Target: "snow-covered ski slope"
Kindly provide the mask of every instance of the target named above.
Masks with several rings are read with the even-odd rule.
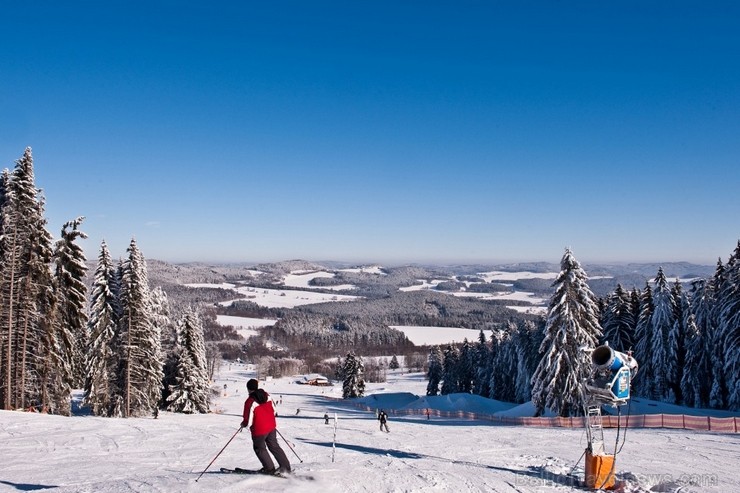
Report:
[[[259,468],[247,432],[240,433],[198,482],[194,481],[238,429],[247,379],[254,375],[250,367],[224,364],[216,385],[224,394],[213,403],[217,413],[189,416],[161,412],[158,418],[109,419],[86,416],[64,417],[0,411],[0,492],[37,491],[66,492],[242,492],[246,491],[289,492],[560,492],[585,491],[576,481],[584,476],[580,457],[586,445],[583,429],[507,427],[463,420],[390,415],[390,433],[380,432],[374,413],[362,411],[337,399],[341,387],[321,388],[295,384],[296,378],[276,379],[263,384],[277,401],[282,397],[278,427],[303,462],[286,448],[297,475],[288,479],[219,473],[219,467]],[[615,465],[621,492],[740,492],[740,435],[655,429],[629,429]],[[380,407],[391,409],[400,402],[399,393],[424,394],[425,382],[420,374],[394,374],[386,384],[368,384],[368,391]],[[337,445],[332,448],[333,426],[324,424],[323,413],[338,414]],[[606,429],[607,448],[614,448],[615,430]]]

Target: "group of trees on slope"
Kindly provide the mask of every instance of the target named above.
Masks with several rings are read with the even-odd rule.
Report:
[[[660,268],[651,286],[648,282],[643,290],[627,292],[620,286],[602,301],[600,322],[603,329],[602,339],[621,351],[634,350],[634,356],[640,365],[640,372],[634,383],[635,393],[643,397],[696,407],[740,410],[740,242],[725,264],[719,258],[713,277],[694,280],[687,291],[678,280],[671,284]]]
[[[523,402],[532,399],[539,414],[548,408],[562,416],[582,414],[586,397],[583,385],[591,371],[590,356],[584,349],[607,343],[616,350],[633,353],[641,368],[633,382],[633,395],[689,406],[740,410],[740,241],[738,246],[725,265],[719,260],[713,278],[694,280],[688,293],[679,281],[670,284],[660,268],[652,284],[648,282],[643,290],[626,291],[620,286],[600,300],[589,290],[586,274],[568,249],[563,257],[560,273],[553,283],[555,291],[550,300],[546,320],[538,325],[530,321],[506,324],[502,329],[494,330],[490,342],[482,332],[476,345],[464,341],[461,347],[433,348],[429,356],[427,395],[467,392],[510,402]]]
[[[82,217],[63,225],[61,237],[55,244],[46,228],[44,197],[36,187],[31,149],[27,148],[21,158],[16,161],[13,171],[3,170],[0,180],[0,347],[0,399],[3,409],[36,407],[64,414],[69,414],[71,387],[82,382],[84,370],[82,359],[83,349],[78,334],[86,325],[84,276],[86,269],[84,257],[75,240],[86,237],[78,230]]]
[[[543,326],[531,320],[508,321],[501,329],[493,331],[490,340],[481,329],[477,343],[471,343],[466,340],[459,346],[450,344],[443,350],[438,346],[431,348],[428,358],[428,375],[427,395],[444,395],[452,393],[471,393],[502,401],[522,403],[531,398],[531,377],[539,360],[537,355],[543,336]]]
[[[483,300],[472,298],[454,296],[433,290],[399,291],[382,298],[349,301],[340,303],[321,303],[296,307],[295,312],[319,314],[336,317],[356,317],[380,325],[408,325],[458,327],[489,331],[499,327],[515,315],[518,320],[534,320],[538,317],[527,314],[518,314],[504,306],[512,302],[501,300]]]
[[[291,352],[298,353],[321,347],[324,351],[341,352],[348,350],[370,348],[381,350],[391,351],[396,348],[413,347],[413,345],[404,334],[383,324],[378,324],[363,317],[355,316],[338,317],[304,312],[288,313],[272,327],[263,329],[264,336],[290,348]]]
[[[84,218],[78,218],[63,225],[60,239],[53,243],[44,218],[44,198],[36,187],[31,149],[27,148],[12,171],[4,170],[0,184],[0,399],[3,409],[34,409],[57,414],[70,415],[72,389],[85,387],[85,400],[94,414],[108,416],[133,416],[151,412],[158,406],[181,412],[208,412],[208,383],[202,329],[196,313],[188,310],[176,327],[171,324],[166,294],[160,289],[150,290],[144,258],[133,239],[127,251],[128,256],[114,266],[104,241],[101,247],[89,304],[84,280],[87,270],[85,255],[76,241],[87,236],[78,229]]]

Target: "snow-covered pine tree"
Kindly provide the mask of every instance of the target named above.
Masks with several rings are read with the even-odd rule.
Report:
[[[440,395],[445,395],[460,392],[459,375],[459,350],[456,346],[448,345],[443,352],[443,381],[440,390]]]
[[[33,407],[49,413],[67,415],[71,414],[71,400],[70,373],[64,362],[62,345],[57,323],[61,315],[50,268],[52,257],[52,237],[46,227],[47,223],[44,217],[45,203],[43,196],[39,196],[35,206],[35,210],[31,215],[31,252],[27,265],[27,281],[25,285],[25,295],[36,298],[27,306],[30,313],[24,324],[24,331],[29,334],[27,343],[29,359],[33,367],[32,376],[27,380],[24,376],[22,380],[28,382],[27,387],[32,386],[36,397],[31,397]],[[21,406],[25,408],[29,404],[24,401]]]
[[[95,416],[110,416],[114,413],[113,396],[122,394],[116,387],[116,371],[119,366],[119,352],[115,350],[116,336],[120,314],[120,309],[117,296],[116,273],[106,242],[102,241],[96,269],[93,277],[88,324],[89,344],[86,354],[86,372],[84,402]]]
[[[541,359],[532,379],[532,397],[538,415],[542,414],[546,407],[561,416],[570,416],[582,413],[587,399],[584,388],[584,383],[590,372],[591,364],[587,349],[595,347],[601,334],[598,310],[594,296],[587,283],[587,276],[570,250],[567,248],[561,262],[561,271],[553,284],[555,292],[550,300],[544,338],[540,348]]]
[[[27,278],[23,292],[33,300],[27,305],[28,313],[23,330],[29,334],[26,345],[29,355],[29,361],[33,369],[31,375],[21,379],[28,382],[27,388],[32,387],[35,395],[30,397],[35,408],[51,413],[66,415],[71,414],[71,390],[67,370],[61,366],[61,343],[56,323],[61,315],[58,305],[50,266],[52,258],[52,236],[46,227],[48,223],[44,217],[45,203],[43,196],[39,196],[32,216],[31,251],[27,265]],[[24,401],[21,406],[25,407],[29,404]]]
[[[0,260],[0,322],[3,358],[0,368],[0,398],[5,409],[24,408],[31,406],[42,408],[47,411],[65,413],[69,407],[69,391],[64,385],[67,379],[50,380],[44,370],[52,365],[51,361],[58,353],[57,342],[48,323],[55,318],[53,311],[55,306],[49,265],[51,258],[51,236],[46,227],[43,198],[35,185],[32,149],[27,148],[12,172],[3,174],[3,196],[0,214],[2,229],[0,236],[0,250],[3,256]],[[57,373],[63,373],[66,368],[59,368]]]
[[[713,332],[712,311],[714,296],[711,279],[695,281],[692,286],[690,297],[690,312],[687,317],[686,330],[686,359],[685,366],[692,370],[684,372],[682,383],[683,394],[687,405],[698,407],[709,407],[713,376],[712,371],[712,356],[713,352],[712,341]],[[694,397],[688,397],[686,392],[691,393]]]
[[[712,387],[710,391],[710,407],[720,409],[724,409],[727,404],[729,396],[728,389],[726,384],[725,365],[725,361],[726,355],[722,330],[720,327],[721,323],[721,307],[722,293],[726,288],[727,278],[724,265],[720,258],[718,260],[714,275],[711,282],[713,295],[713,301],[711,315],[711,340],[710,345],[712,349]]]
[[[177,335],[176,346],[174,350],[176,360],[174,383],[169,386],[166,409],[173,412],[186,413],[207,413],[209,409],[209,384],[207,375],[205,345],[202,325],[197,313],[192,308],[188,308],[178,325],[176,331]]]
[[[161,344],[159,328],[154,322],[145,259],[133,238],[127,250],[128,257],[123,264],[120,291],[121,316],[120,325],[120,342],[122,354],[122,367],[119,374],[121,384],[123,407],[123,417],[138,416],[152,413],[158,406],[161,396],[163,373],[163,367],[160,350]]]
[[[428,374],[427,372],[428,383],[426,391],[426,396],[435,396],[439,394],[439,385],[443,377],[443,357],[439,346],[434,346],[430,351],[428,358]]]
[[[478,341],[475,348],[475,355],[474,370],[476,374],[475,379],[475,386],[472,392],[483,397],[490,397],[490,368],[489,364],[490,358],[490,351],[488,341],[482,328],[479,333]]]
[[[634,287],[630,293],[630,307],[631,313],[630,317],[633,322],[632,339],[633,344],[628,350],[634,351],[636,343],[636,330],[641,310],[641,295],[640,290]]]
[[[668,334],[674,322],[675,303],[668,283],[661,266],[659,269],[653,284],[653,304],[654,308],[651,320],[650,356],[651,361],[650,365],[653,371],[650,398],[657,400],[663,400],[667,398],[669,393],[668,384],[669,364],[668,357]]]
[[[161,349],[161,355],[164,362],[163,371],[162,396],[159,404],[160,408],[166,408],[170,392],[171,387],[176,385],[177,373],[177,369],[179,361],[178,327],[171,321],[169,300],[165,291],[160,287],[156,287],[150,291],[150,295],[152,312],[152,318],[154,325],[156,325],[160,333]]]
[[[59,324],[58,330],[62,344],[63,357],[66,361],[65,365],[70,368],[71,378],[70,384],[74,389],[84,386],[85,372],[85,354],[88,343],[86,302],[87,288],[84,281],[87,270],[85,254],[76,240],[88,238],[86,234],[78,229],[84,218],[79,217],[63,225],[60,238],[56,243],[53,256],[54,266],[54,288],[57,298],[59,316],[57,320]]]
[[[609,295],[607,301],[601,324],[603,330],[602,343],[608,343],[610,347],[622,352],[631,350],[633,346],[633,339],[636,323],[634,316],[634,311],[629,293],[625,292],[621,284],[618,284],[614,292]]]
[[[518,378],[518,348],[517,350],[518,327],[513,321],[509,320],[504,325],[503,330],[498,332],[497,348],[491,371],[495,378],[492,378],[492,390],[493,398],[507,402],[515,402],[517,390],[516,385]]]
[[[364,380],[363,378],[364,366],[361,358],[356,356],[353,351],[346,355],[342,371],[344,376],[343,385],[343,397],[344,399],[364,396]]]
[[[691,407],[702,407],[708,400],[708,386],[702,380],[708,381],[710,377],[710,367],[705,348],[704,334],[699,328],[694,314],[688,309],[684,314],[685,340],[685,357],[684,364],[687,371],[682,372],[681,385],[681,393],[684,405]],[[703,281],[694,281],[692,288],[691,299],[697,299],[696,294]]]
[[[396,355],[393,355],[390,361],[388,368],[391,370],[396,370],[400,368],[400,365],[398,359]]]
[[[169,352],[173,351],[177,343],[177,329],[171,318],[171,310],[168,296],[161,286],[156,286],[150,293],[153,322],[159,329],[161,338],[161,347],[162,355],[166,357]]]
[[[344,363],[340,357],[337,357],[337,359],[334,368],[334,379],[338,381],[344,381]]]
[[[671,295],[674,301],[674,320],[668,332],[666,351],[667,358],[666,363],[666,382],[668,390],[668,396],[669,400],[676,404],[681,404],[683,400],[681,386],[686,356],[685,341],[687,329],[684,313],[690,312],[689,299],[683,291],[680,281],[677,278],[671,290]]]
[[[492,331],[489,354],[489,360],[487,364],[489,377],[489,398],[499,400],[503,392],[503,376],[499,368],[500,354],[504,345],[504,340],[507,336],[507,332],[501,329]]]
[[[465,337],[460,352],[458,366],[459,392],[466,393],[472,393],[473,388],[475,381],[474,354],[474,349]]]
[[[538,350],[542,342],[543,336],[543,330],[530,320],[525,320],[517,326],[517,332],[514,345],[516,353],[517,366],[516,371],[516,381],[514,382],[515,394],[514,402],[523,403],[531,400],[531,379],[536,369],[538,362]]]
[[[654,310],[652,292],[650,285],[646,282],[645,287],[640,296],[640,309],[635,332],[635,346],[634,357],[640,366],[638,377],[634,380],[632,388],[635,395],[646,397],[650,397],[654,373],[650,351],[650,343],[652,339],[652,315]]]
[[[738,241],[736,248],[726,265],[725,276],[725,281],[718,295],[719,318],[718,323],[718,340],[724,351],[724,366],[725,384],[727,388],[727,407],[732,410],[740,410],[740,266],[740,241]]]

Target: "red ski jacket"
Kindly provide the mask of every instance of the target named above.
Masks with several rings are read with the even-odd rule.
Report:
[[[243,415],[243,420],[242,425],[250,429],[252,436],[260,436],[265,435],[276,429],[275,409],[274,404],[270,396],[265,392],[267,397],[267,401],[261,404],[256,401],[253,394],[245,401]],[[260,391],[264,392],[261,388]]]

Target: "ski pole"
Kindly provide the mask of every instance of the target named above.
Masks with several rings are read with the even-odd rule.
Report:
[[[301,463],[303,462],[302,460],[295,451],[293,447],[291,445],[280,432],[280,431],[276,429],[276,431],[285,442],[291,450],[296,457],[298,458]]]
[[[198,477],[195,481],[197,482],[208,469],[216,460],[236,436],[238,433],[242,431],[243,427],[241,425],[239,428],[224,446],[220,451],[213,459],[204,470]]]

